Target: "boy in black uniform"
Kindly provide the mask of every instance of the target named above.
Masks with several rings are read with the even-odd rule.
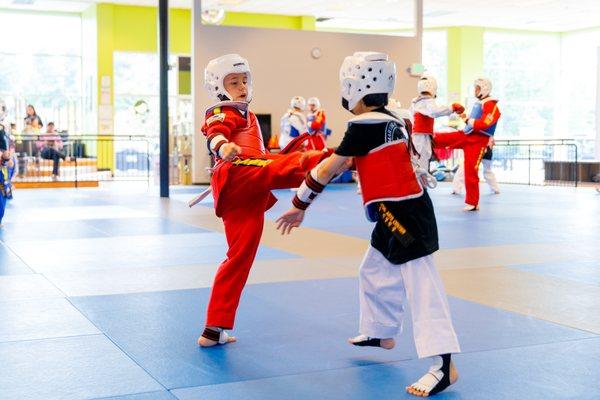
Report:
[[[433,362],[429,371],[416,382],[406,388],[407,392],[416,396],[424,397],[438,393],[456,381],[458,376],[450,355],[461,351],[452,323],[446,295],[438,273],[434,265],[433,254],[438,248],[437,228],[432,202],[423,187],[426,176],[417,176],[411,162],[408,124],[386,109],[389,94],[393,92],[395,80],[395,65],[384,53],[360,52],[345,59],[340,71],[343,106],[357,116],[350,120],[343,140],[333,156],[322,162],[309,173],[293,200],[293,207],[278,219],[278,228],[285,234],[301,224],[306,209],[336,173],[348,167],[352,156],[356,162],[367,218],[376,224],[371,237],[371,244],[360,267],[360,335],[348,341],[355,346],[373,346],[390,349],[395,346],[394,338],[400,331],[405,303],[410,307],[416,348],[420,358],[431,357]]]

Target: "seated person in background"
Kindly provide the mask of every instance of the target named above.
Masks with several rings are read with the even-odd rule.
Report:
[[[41,149],[41,157],[46,160],[53,160],[53,165],[52,176],[53,180],[58,179],[60,158],[66,161],[69,161],[66,156],[62,151],[63,147],[63,143],[60,135],[56,132],[55,127],[53,122],[49,122],[47,125],[46,133],[40,136],[42,140],[38,143]]]
[[[25,126],[24,131],[27,133],[36,133],[41,131],[39,130],[43,127],[43,123],[41,119],[37,114],[33,105],[28,105],[26,109],[26,115],[24,118],[24,122]]]

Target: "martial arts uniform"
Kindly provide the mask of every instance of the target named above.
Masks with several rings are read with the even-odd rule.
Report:
[[[276,200],[270,190],[277,189],[299,187],[309,170],[325,157],[328,153],[306,153],[294,152],[287,154],[270,154],[266,152],[257,118],[249,109],[246,102],[221,102],[207,110],[205,123],[201,131],[206,135],[209,149],[218,158],[220,147],[230,141],[243,148],[241,154],[232,162],[217,161],[211,181],[216,216],[223,218],[226,238],[229,248],[225,259],[220,265],[214,280],[207,312],[206,326],[219,327],[225,329],[233,328],[239,300],[257,251],[262,233],[264,221],[264,212],[274,205]]]
[[[429,95],[421,95],[412,100],[410,111],[413,117],[413,130],[412,141],[416,151],[417,152],[415,162],[419,167],[426,171],[429,171],[429,166],[432,155],[432,143],[431,139],[434,132],[434,122],[435,118],[451,115],[454,110],[450,107],[437,104],[435,98]]]
[[[360,291],[360,334],[374,338],[392,338],[401,332],[405,304],[411,309],[414,338],[418,356],[422,357],[461,352],[451,318],[446,294],[439,275],[434,265],[433,253],[439,249],[436,220],[431,200],[414,172],[409,151],[409,126],[383,107],[349,120],[348,129],[335,154],[355,158],[367,218],[375,224],[369,247],[360,267],[359,277]]]
[[[464,131],[459,131],[448,133],[436,133],[434,136],[434,143],[435,147],[444,148],[458,148],[463,149],[464,153],[465,182],[466,194],[465,203],[470,206],[477,207],[479,202],[479,183],[478,170],[490,139],[494,134],[499,119],[501,114],[498,108],[497,100],[487,97],[476,102],[472,109]]]
[[[307,149],[312,150],[322,150],[326,149],[326,138],[327,134],[326,121],[326,116],[324,110],[318,109],[313,113],[308,114],[308,132],[311,136],[307,142]]]

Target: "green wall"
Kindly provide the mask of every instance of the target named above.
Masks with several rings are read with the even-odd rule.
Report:
[[[484,28],[480,27],[451,27],[447,29],[448,78],[448,97],[450,101],[462,101],[468,95],[467,90],[472,83],[483,71],[483,44]]]
[[[87,20],[95,18],[97,33],[95,64],[97,68],[95,97],[99,106],[114,107],[114,85],[113,56],[115,51],[157,53],[158,29],[158,11],[156,7],[132,6],[100,3],[91,7],[82,13],[82,19]],[[244,26],[262,28],[294,29],[315,30],[315,17],[243,13],[227,13],[223,22],[225,26]],[[191,10],[171,8],[169,12],[169,50],[171,54],[192,55],[192,27]],[[115,166],[112,146],[106,146],[99,150],[98,159],[98,167],[111,169]],[[182,70],[178,76],[179,94],[191,94],[191,72]],[[108,103],[102,104],[102,81],[103,77],[105,82],[110,81],[110,95]],[[101,128],[99,122],[99,134],[110,135],[114,134],[114,129]],[[104,88],[106,101],[106,88]],[[92,36],[88,34],[87,39]]]
[[[292,29],[301,30],[315,30],[316,18],[311,16],[293,16],[269,14],[247,13],[238,13],[230,12],[226,14],[222,25],[227,26],[240,26],[260,28]]]

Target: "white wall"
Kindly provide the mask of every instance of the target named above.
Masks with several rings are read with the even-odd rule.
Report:
[[[400,37],[287,30],[261,29],[238,27],[205,26],[200,23],[200,0],[195,0],[193,14],[193,33],[192,79],[195,119],[193,183],[207,183],[209,178],[204,169],[208,164],[208,159],[205,140],[200,131],[204,117],[204,110],[212,103],[203,88],[203,70],[209,60],[227,53],[238,53],[248,59],[252,70],[254,85],[254,98],[250,108],[256,113],[271,114],[273,131],[277,133],[280,117],[286,110],[292,96],[299,95],[306,97],[318,96],[327,114],[328,126],[334,131],[330,143],[334,145],[341,141],[347,120],[352,116],[340,106],[338,71],[344,57],[356,51],[379,51],[388,53],[397,65],[398,75],[394,96],[406,107],[416,92],[416,79],[408,75],[405,68],[421,59],[421,37]],[[322,57],[316,60],[311,57],[311,51],[315,46],[321,49]]]
[[[596,116],[595,120],[596,126],[595,155],[596,161],[600,161],[600,46],[597,49],[597,80],[596,85],[597,83],[596,98]]]

